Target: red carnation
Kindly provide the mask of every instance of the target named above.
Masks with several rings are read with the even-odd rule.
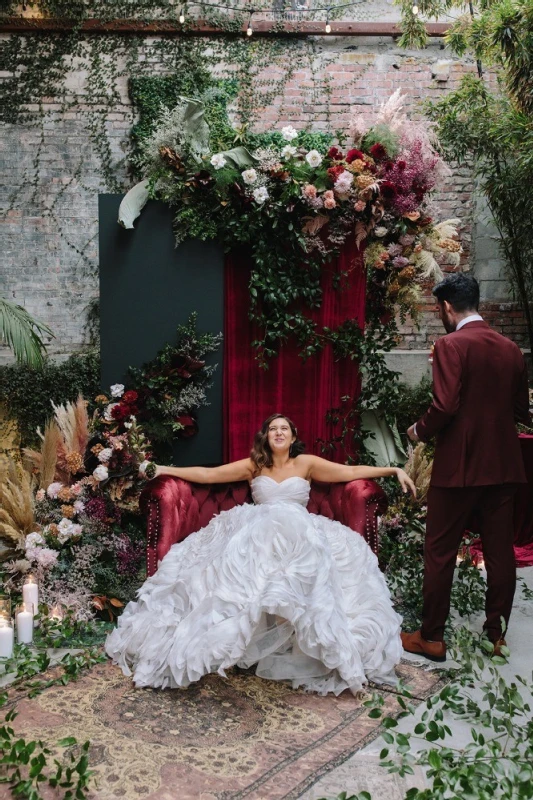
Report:
[[[133,390],[129,390],[124,393],[121,399],[122,402],[127,404],[131,404],[137,401],[138,397],[138,393],[137,392]]]
[[[339,176],[344,172],[344,168],[340,165],[337,165],[337,166],[329,168],[327,171],[329,176],[331,177],[333,181],[336,181]]]
[[[329,149],[327,154],[329,158],[333,159],[334,160],[342,160],[344,157],[342,153],[337,147],[334,146]]]
[[[372,156],[375,160],[383,160],[388,157],[387,152],[385,148],[382,144],[378,142],[371,147],[369,151]]]
[[[351,163],[355,160],[364,160],[364,156],[363,152],[357,149],[352,149],[347,152],[346,158],[346,162]]]
[[[176,421],[184,427],[179,432],[179,436],[183,438],[189,438],[195,435],[197,431],[197,426],[196,422],[192,416],[188,415],[180,415]]]
[[[393,198],[397,195],[397,191],[395,185],[391,181],[385,180],[380,183],[380,190],[383,197],[389,199]]]

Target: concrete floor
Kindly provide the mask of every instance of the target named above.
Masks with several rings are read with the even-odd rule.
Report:
[[[389,774],[379,766],[379,752],[386,745],[381,736],[339,767],[331,772],[300,797],[304,800],[318,800],[322,798],[335,798],[341,791],[346,791],[348,796],[363,791],[369,792],[374,800],[403,800],[406,791],[412,787],[423,788],[432,784],[425,779],[424,770],[416,768],[415,775],[404,779]],[[533,601],[524,600],[520,582],[517,587],[511,621],[506,639],[511,652],[508,663],[499,667],[502,677],[511,682],[516,674],[531,678],[533,667]],[[446,714],[445,721],[452,730],[454,747],[465,746],[471,739],[470,732],[471,724]],[[401,720],[395,732],[412,732],[425,708],[425,704],[421,704],[415,715]],[[466,625],[476,632],[481,632],[484,616],[479,615],[468,620],[459,620],[459,624]],[[518,569],[518,575],[533,591],[533,567]],[[427,660],[405,654],[409,660],[432,668]],[[472,697],[480,697],[482,693],[475,689],[469,690]],[[454,665],[448,658],[445,666],[449,668]],[[420,743],[418,749],[425,749],[428,744]],[[413,752],[417,749],[414,743]]]

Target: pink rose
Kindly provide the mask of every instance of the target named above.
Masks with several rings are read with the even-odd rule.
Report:
[[[308,199],[314,199],[317,195],[317,190],[315,186],[311,184],[305,184],[302,190],[303,195]]]
[[[366,207],[366,203],[362,200],[358,200],[354,205],[354,210],[357,212],[362,212]]]
[[[323,195],[324,207],[327,209],[332,209],[336,207],[336,202],[334,196],[333,190],[326,190]]]

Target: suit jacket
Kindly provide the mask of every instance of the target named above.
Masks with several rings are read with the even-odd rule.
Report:
[[[494,331],[483,321],[474,321],[441,338],[435,345],[433,357],[433,401],[428,410],[417,423],[417,434],[424,443],[436,436],[436,449],[431,481],[432,486],[453,487],[522,483],[526,480],[515,422],[529,423],[529,406],[527,372],[525,362],[520,350],[513,342]]]

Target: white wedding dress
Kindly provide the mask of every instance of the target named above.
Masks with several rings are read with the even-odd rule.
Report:
[[[278,483],[268,476],[258,476],[251,482],[254,505],[246,504],[218,514],[207,526],[171,548],[156,572],[139,590],[137,602],[130,602],[106,642],[106,653],[141,687],[185,687],[210,672],[226,675],[224,670],[234,665],[245,667],[257,664],[256,674],[267,679],[292,681],[292,685],[322,694],[359,691],[367,680],[395,683],[394,667],[400,662],[402,650],[399,636],[401,619],[393,610],[389,592],[375,556],[360,534],[341,524],[306,511],[311,486],[304,478],[292,477]]]

